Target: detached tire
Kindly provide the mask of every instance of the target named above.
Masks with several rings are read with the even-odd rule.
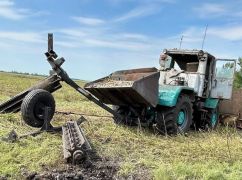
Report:
[[[55,110],[55,101],[52,95],[52,94],[45,90],[40,89],[36,89],[28,93],[24,99],[22,103],[21,108],[22,117],[26,124],[27,124],[30,126],[38,128],[42,127],[44,123],[45,107],[50,107],[49,115],[48,119],[51,120],[54,114]]]

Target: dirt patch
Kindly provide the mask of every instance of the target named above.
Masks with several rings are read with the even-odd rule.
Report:
[[[116,175],[117,171],[119,168],[118,163],[114,161],[107,158],[102,158],[98,157],[94,154],[89,154],[89,158],[82,163],[82,164],[74,166],[74,165],[67,164],[61,169],[54,169],[50,170],[46,169],[44,172],[40,173],[36,173],[34,172],[27,175],[24,177],[28,180],[41,180],[45,179],[56,180],[67,180],[74,179],[87,180],[85,179],[92,180],[110,180],[117,179]]]
[[[134,82],[132,81],[116,80],[110,79],[108,78],[106,79],[101,80],[103,81],[99,81],[87,84],[87,85],[84,87],[88,89],[89,88],[104,88],[119,87],[132,87],[132,86]]]

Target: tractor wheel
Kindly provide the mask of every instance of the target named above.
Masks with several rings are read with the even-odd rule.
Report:
[[[161,107],[157,114],[157,128],[161,134],[166,134],[170,135],[180,133],[185,133],[189,130],[192,123],[193,110],[192,105],[190,98],[186,95],[181,95],[179,98],[175,107]]]
[[[52,95],[48,91],[40,89],[36,89],[28,93],[24,99],[22,103],[21,108],[22,117],[26,124],[27,124],[30,126],[38,128],[43,126],[44,123],[45,107],[49,107],[50,108],[49,115],[48,119],[51,120],[54,114],[55,110],[55,101]]]
[[[122,119],[120,119],[116,117],[113,118],[115,123],[117,124],[121,124],[131,126],[135,125],[134,121],[133,117],[134,118],[133,114],[129,108],[130,107],[124,106],[113,106],[113,110],[117,112],[119,114],[125,117]]]
[[[175,113],[174,109],[176,108],[159,107],[162,108],[158,110],[157,115],[157,122],[156,127],[159,133],[163,135],[172,135],[177,134],[177,126],[175,118]]]
[[[204,130],[213,129],[211,130],[216,129],[217,126],[219,121],[218,110],[218,108],[214,108],[216,109],[207,109],[207,112],[201,112],[197,113],[197,116],[195,120],[194,118],[194,123],[197,130],[200,129]]]

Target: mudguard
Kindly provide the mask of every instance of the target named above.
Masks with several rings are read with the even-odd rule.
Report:
[[[180,93],[184,90],[193,92],[194,91],[193,88],[191,88],[183,86],[179,86],[165,85],[160,85],[159,88],[159,95],[158,104],[164,106],[172,107],[176,105],[178,97],[179,97]]]
[[[219,101],[219,99],[211,98],[207,98],[205,101],[204,107],[205,106],[207,108],[213,109],[217,108]]]

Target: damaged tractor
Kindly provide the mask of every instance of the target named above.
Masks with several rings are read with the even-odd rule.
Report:
[[[54,87],[49,89],[41,86],[30,90],[21,95],[17,96],[6,103],[0,105],[0,112],[10,112],[13,106],[16,111],[20,110],[20,104],[23,118],[28,125],[35,127],[42,127],[44,124],[46,106],[50,109],[48,119],[52,118],[55,111],[55,104],[54,99],[51,93],[60,87],[59,81],[64,81],[85,97],[113,115],[115,123],[120,124],[146,126],[153,127],[162,134],[169,134],[185,133],[192,129],[215,129],[218,123],[218,108],[220,100],[231,98],[233,82],[233,77],[235,70],[235,60],[223,59],[217,59],[212,55],[207,52],[200,50],[165,49],[160,58],[160,69],[154,68],[146,68],[118,71],[113,73],[108,76],[86,84],[83,88],[77,85],[68,75],[61,66],[65,62],[64,58],[58,58],[57,54],[53,51],[53,45],[49,43],[50,48],[46,54],[47,60],[52,68],[52,75],[55,79]]]
[[[106,104],[110,104],[115,105],[113,110],[124,118],[119,119],[115,116],[113,121],[120,124],[119,120],[124,124],[131,125],[141,124],[155,127],[161,134],[171,134],[184,133],[192,129],[215,129],[218,123],[218,108],[220,100],[231,98],[236,61],[228,59],[217,59],[207,52],[200,50],[195,50],[165,49],[160,58],[160,69],[150,68],[121,71],[117,71],[106,77],[86,84],[85,89]]]

